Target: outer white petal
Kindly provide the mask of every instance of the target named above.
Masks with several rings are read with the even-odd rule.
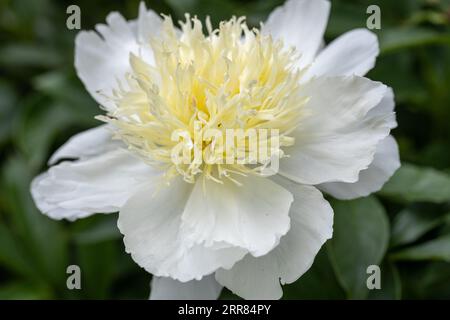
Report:
[[[386,92],[379,104],[368,112],[366,119],[368,117],[373,117],[380,116],[388,114],[392,114],[394,111],[395,106],[394,93],[392,89],[393,88],[388,87]],[[389,117],[389,121],[390,120],[388,124],[391,129],[397,127],[396,117],[394,115],[393,117]]]
[[[102,105],[107,109],[113,109],[114,105],[110,98],[112,95],[113,88],[117,88],[119,79],[122,85],[126,85],[123,81],[125,76],[130,70],[129,57],[131,52],[146,59],[147,63],[152,63],[152,53],[148,43],[148,39],[151,34],[158,34],[160,30],[162,19],[153,12],[145,10],[145,5],[141,3],[138,21],[127,22],[119,13],[115,12],[109,14],[106,19],[107,25],[99,24],[95,26],[98,33],[91,31],[82,31],[77,34],[75,41],[75,66],[78,75],[91,95]]]
[[[270,14],[268,19],[261,29],[263,33],[271,34],[276,39],[282,39],[285,44],[295,47],[301,55],[299,66],[303,67],[312,62],[318,51],[321,45],[324,33],[327,25],[330,8],[330,2],[326,0],[288,0],[284,5],[277,8]]]
[[[365,29],[355,29],[344,34],[332,42],[322,51],[318,55],[308,70],[305,80],[312,76],[324,76],[322,75],[333,76],[354,75],[363,76],[374,67],[376,59],[379,53],[379,46],[377,36],[373,33]]]
[[[316,255],[323,244],[332,236],[333,210],[318,190],[310,186],[303,186],[287,181],[283,178],[277,177],[276,181],[281,183],[294,194],[295,199],[290,211],[291,223],[291,230],[281,239],[280,243],[275,249],[264,256],[256,258],[248,255],[229,270],[217,270],[216,279],[223,285],[245,299],[279,299],[282,295],[282,289],[280,284],[291,283],[295,281],[309,269],[313,262]]]
[[[378,192],[400,166],[399,153],[397,144],[395,140],[392,136],[388,136],[378,144],[374,160],[371,164],[368,169],[361,171],[358,182],[352,183],[333,182],[319,185],[320,189],[336,198],[347,200],[366,196],[374,192]]]
[[[77,134],[72,137],[53,154],[48,162],[50,166],[61,160],[68,159],[86,159],[121,147],[123,144],[118,141],[113,141],[111,132],[107,125],[103,125]]]
[[[187,233],[192,241],[207,246],[212,246],[220,244],[239,247],[247,250],[254,256],[264,255],[277,245],[281,237],[288,232],[290,223],[288,214],[293,198],[288,191],[268,179],[251,176],[243,178],[243,185],[239,186],[229,180],[221,184],[208,179],[198,180],[184,210],[182,218],[182,230]]]
[[[160,16],[152,10],[148,10],[145,5],[145,3],[141,0],[139,8],[139,14],[138,18],[136,22],[136,31],[139,43],[142,44],[148,43],[151,39],[153,37],[158,34],[161,30],[162,24],[162,20]]]
[[[68,161],[60,163],[34,179],[31,186],[31,192],[37,207],[44,213],[54,219],[66,219],[73,220],[91,215],[95,213],[106,213],[117,212],[120,208],[141,184],[150,180],[154,180],[159,173],[125,150],[119,149],[93,157],[73,162]]]
[[[380,190],[383,186],[400,166],[399,153],[398,147],[396,141],[392,136],[388,136],[378,144],[374,158],[368,169],[361,171],[357,182],[353,183],[332,182],[323,184],[319,186],[320,189],[340,199],[352,199],[366,196],[372,193]],[[395,104],[393,90],[389,87],[386,94],[377,106],[369,111],[367,117],[379,116],[393,112]],[[397,125],[395,118],[392,118],[389,124],[391,128],[395,128]]]
[[[222,290],[222,286],[216,281],[214,275],[204,276],[201,280],[193,280],[185,283],[166,277],[153,277],[151,284],[150,300],[217,300]]]
[[[238,248],[228,247],[206,247],[194,244],[180,231],[181,215],[192,190],[192,185],[187,183],[180,179],[175,179],[170,186],[163,186],[155,192],[154,186],[144,187],[133,196],[129,200],[120,211],[118,225],[121,232],[124,236],[125,249],[139,265],[149,272],[157,276],[168,277],[184,282],[195,279],[199,280],[204,276],[211,274],[217,269],[221,267],[228,269],[245,255],[246,251]]]
[[[280,163],[280,173],[296,182],[313,185],[328,182],[340,181],[345,182],[357,182],[360,171],[368,168],[373,159],[377,144],[387,136],[395,120],[395,114],[391,112],[370,115],[370,110],[377,106],[385,95],[388,89],[383,84],[364,78],[353,76],[351,77],[327,77],[315,78],[302,85],[302,95],[309,98],[304,110],[304,117],[294,133],[295,145],[285,150],[290,157],[282,159]]]

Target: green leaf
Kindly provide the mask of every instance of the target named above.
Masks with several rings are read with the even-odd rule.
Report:
[[[57,67],[62,61],[61,57],[57,50],[53,50],[49,48],[38,45],[20,44],[13,44],[2,47],[0,50],[0,65],[2,68],[33,67],[40,67],[44,68],[53,67]]]
[[[376,67],[370,71],[368,77],[384,83],[392,87],[395,93],[395,100],[397,104],[406,103],[401,107],[411,108],[420,107],[429,110],[429,105],[424,103],[429,100],[429,93],[424,85],[424,79],[417,72],[414,68],[416,64],[416,56],[413,51],[409,52],[402,51],[394,54],[381,56],[377,59]],[[414,125],[415,129],[422,133],[426,128],[418,127]],[[405,124],[403,121],[400,128],[404,128]],[[393,72],[392,66],[395,66],[395,72]],[[396,109],[397,113],[400,109]]]
[[[114,286],[112,292],[112,299],[141,299],[148,300],[149,295],[151,275],[134,262],[131,256],[124,251],[123,241],[115,241],[115,247],[117,251],[117,260],[115,261],[114,282]]]
[[[90,218],[92,222],[85,226],[80,230],[75,231],[73,237],[75,241],[79,244],[93,244],[98,242],[102,242],[112,240],[121,239],[122,236],[117,226],[117,214],[112,214],[108,215],[95,217],[95,216],[84,220],[87,222]],[[94,219],[97,221],[92,221]]]
[[[368,276],[366,272],[368,266],[373,265],[379,265],[383,258],[386,250],[389,239],[389,222],[384,209],[380,202],[374,197],[368,197],[350,201],[333,201],[332,204],[335,212],[334,231],[333,238],[326,244],[329,252],[331,261],[339,282],[346,291],[348,298],[355,299],[363,299],[367,297],[368,293],[366,282]]]
[[[0,221],[0,263],[3,267],[8,268],[11,272],[16,273],[23,275],[27,277],[32,277],[37,275],[30,264],[25,253],[20,245],[22,244],[7,227],[5,221]]]
[[[67,264],[67,238],[60,222],[53,221],[39,212],[36,208],[32,200],[30,193],[30,184],[33,174],[26,162],[22,157],[17,156],[9,159],[2,171],[1,197],[5,200],[5,207],[9,212],[10,227],[16,234],[16,241],[20,243],[23,248],[27,261],[36,272],[37,276],[30,280],[37,281],[41,281],[53,286],[53,288],[58,289],[65,284],[65,272]]]
[[[82,289],[80,293],[85,298],[104,299],[110,297],[112,284],[117,270],[117,256],[120,248],[114,242],[109,241],[93,244],[77,246],[77,255],[78,259],[74,263],[80,266],[82,283],[81,282]]]
[[[440,203],[450,201],[450,175],[431,168],[425,168],[416,166],[409,164],[404,164],[385,185],[379,194],[403,201],[411,202],[418,201]]]
[[[443,261],[450,262],[450,234],[447,234],[438,238],[424,243],[416,246],[413,246],[393,253],[389,256],[395,260],[417,261],[424,260],[439,260]]]
[[[365,27],[367,17],[365,13],[367,6],[364,9],[364,6],[346,2],[340,1],[335,1],[331,7],[331,12],[329,21],[327,26],[326,35],[329,38],[335,38],[350,30],[357,28]]]
[[[51,147],[55,141],[59,138],[59,133],[73,126],[84,126],[89,124],[82,115],[77,114],[75,110],[66,104],[52,103],[40,97],[33,98],[25,102],[26,106],[25,110],[21,114],[17,129],[17,143],[23,153],[27,158],[32,169],[36,169],[41,168],[46,161]]]
[[[244,300],[229,290],[225,287],[224,287],[219,297],[219,300]]]
[[[392,229],[391,238],[391,246],[397,246],[402,245],[416,241],[423,235],[447,221],[450,217],[450,213],[445,215],[436,214],[435,212],[422,211],[418,211],[418,209],[412,208],[408,208],[403,210],[395,216]]]
[[[401,270],[402,282],[407,289],[406,293],[409,294],[404,298],[409,299],[450,299],[450,263],[442,262],[427,262],[426,264],[410,263],[404,263],[403,270]]]
[[[6,82],[0,79],[0,146],[6,142],[9,138],[11,132],[11,128],[12,120],[16,114],[18,110],[16,103],[17,98],[16,93],[13,87]]]
[[[381,289],[374,289],[370,290],[368,298],[374,300],[397,300],[401,299],[401,294],[402,290],[400,277],[396,266],[392,263],[385,259],[380,268],[381,274]]]
[[[430,29],[414,28],[390,28],[392,29],[387,29],[380,33],[380,48],[381,54],[390,53],[399,50],[412,49],[410,48],[433,44],[439,44],[450,45],[450,34],[438,32]]]
[[[28,283],[18,282],[11,282],[6,284],[0,285],[0,299],[2,300],[6,299],[17,300],[40,300],[52,298],[50,292],[44,287],[37,287],[33,285]]]
[[[84,87],[80,86],[78,79],[69,75],[67,71],[61,69],[57,71],[53,71],[42,74],[32,79],[32,83],[37,92],[41,93],[48,96],[62,105],[69,106],[67,112],[73,116],[76,119],[84,121],[93,120],[94,116],[102,112],[101,111],[94,99],[87,92]]]
[[[337,280],[332,267],[325,247],[323,247],[316,257],[312,266],[300,279],[293,283],[283,287],[283,299],[343,299],[345,298],[345,293]]]

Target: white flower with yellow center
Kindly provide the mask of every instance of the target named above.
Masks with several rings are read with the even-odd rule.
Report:
[[[323,37],[331,4],[324,0],[291,0],[273,12],[259,30],[248,29],[244,18],[235,18],[221,23],[218,29],[189,16],[177,28],[169,17],[160,17],[141,3],[138,20],[127,22],[118,12],[107,16],[107,25],[96,25],[96,31],[80,32],[76,39],[75,65],[79,76],[88,90],[106,112],[97,118],[107,124],[76,135],[60,148],[50,159],[51,168],[32,182],[32,194],[39,209],[52,218],[73,220],[97,213],[119,212],[118,226],[123,235],[126,249],[138,264],[153,275],[151,295],[152,299],[175,298],[200,299],[217,298],[223,285],[244,298],[278,299],[282,296],[281,284],[292,283],[308,270],[323,243],[332,236],[333,211],[318,189],[341,199],[350,199],[367,195],[380,189],[400,165],[396,142],[388,133],[396,126],[392,89],[363,77],[374,66],[379,47],[376,36],[365,29],[350,31],[322,49]],[[230,146],[214,135],[204,136],[210,129],[219,134],[231,130],[246,132],[253,129],[268,133],[258,140],[268,151],[254,163],[242,162],[237,147]],[[177,162],[172,155],[180,142],[190,161],[198,153],[203,161]],[[276,161],[280,163],[277,174],[267,174],[265,169]],[[246,135],[233,138],[233,142],[250,142]],[[248,156],[251,150],[242,148],[243,155]],[[213,160],[232,158],[230,162]],[[201,141],[192,138],[203,134]]]

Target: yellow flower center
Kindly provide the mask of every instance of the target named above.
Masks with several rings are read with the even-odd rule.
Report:
[[[243,18],[235,18],[221,23],[218,29],[213,30],[210,23],[206,20],[207,36],[203,31],[202,23],[196,18],[191,19],[187,14],[185,22],[180,22],[181,31],[175,28],[171,19],[166,16],[161,37],[149,40],[155,61],[150,64],[131,53],[130,60],[132,71],[127,77],[125,85],[115,92],[116,109],[99,118],[112,124],[116,129],[116,136],[121,139],[147,162],[164,167],[168,179],[180,175],[188,182],[194,182],[199,173],[220,183],[224,177],[236,182],[234,175],[260,174],[275,157],[284,157],[282,147],[292,145],[295,141],[289,135],[299,122],[305,100],[299,97],[299,85],[302,71],[295,68],[296,54],[293,49],[286,49],[281,41],[274,41],[270,36],[261,34],[258,30],[249,30]],[[266,148],[266,152],[258,153],[259,158],[249,164],[242,160],[242,156],[249,157],[251,152],[249,142],[256,142],[259,149]],[[173,161],[173,149],[181,144],[186,147],[183,154],[191,158],[189,163]],[[226,130],[241,131],[232,138],[234,145],[225,144]],[[249,131],[263,132],[259,129],[266,129],[265,133],[252,140]],[[223,139],[204,133],[212,129],[223,134]],[[195,161],[196,153],[211,161]],[[234,159],[235,161],[218,161],[221,159]],[[200,141],[194,137],[203,137]]]

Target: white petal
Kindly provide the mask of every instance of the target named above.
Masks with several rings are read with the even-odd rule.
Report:
[[[368,169],[361,171],[358,182],[352,183],[333,182],[319,185],[320,189],[336,198],[347,200],[367,196],[372,193],[379,191],[400,166],[399,153],[397,144],[395,140],[392,136],[388,136],[378,144],[374,160],[371,164]]]
[[[31,186],[31,191],[35,202],[40,211],[55,219],[67,219],[72,220],[88,216],[95,213],[106,213],[117,212],[120,208],[141,184],[153,180],[159,173],[125,150],[118,149],[94,157],[72,162],[68,161],[60,163],[34,179]]]
[[[148,10],[145,5],[144,1],[140,1],[139,14],[137,21],[137,32],[138,40],[141,44],[148,43],[151,39],[153,37],[161,31],[162,25],[162,20],[160,16],[152,10]]]
[[[304,117],[294,133],[295,145],[285,150],[290,157],[282,159],[280,163],[280,173],[296,182],[313,185],[328,182],[340,181],[347,182],[356,182],[360,171],[367,168],[373,160],[377,144],[388,135],[395,120],[395,114],[391,112],[370,114],[370,110],[378,105],[387,92],[387,87],[380,83],[356,76],[350,77],[322,77],[313,79],[302,86],[302,94],[309,99],[305,106]]]
[[[291,224],[291,229],[281,240],[279,245],[265,256],[256,258],[248,255],[234,265],[231,270],[217,270],[216,275],[217,281],[245,299],[279,299],[282,295],[282,289],[280,284],[291,283],[295,281],[309,269],[313,262],[316,255],[323,244],[332,236],[333,212],[331,207],[318,190],[313,187],[299,185],[276,176],[275,180],[280,183],[294,194],[294,202],[290,210]]]
[[[141,2],[140,12],[138,21],[132,21],[128,22],[117,12],[110,13],[107,17],[107,25],[101,24],[96,25],[96,29],[100,34],[93,31],[82,31],[77,34],[75,41],[75,65],[78,75],[91,95],[102,105],[109,110],[114,109],[114,105],[111,99],[113,89],[117,87],[119,81],[123,86],[126,73],[131,70],[129,60],[130,53],[149,59],[152,55],[150,47],[147,42],[140,43],[140,40],[144,41],[152,34],[157,34],[160,30],[162,19],[152,12],[147,12],[144,5]],[[151,64],[153,61],[146,61]]]
[[[365,29],[358,29],[347,32],[338,38],[331,43],[317,56],[309,69],[305,77],[306,79],[312,76],[335,76],[354,75],[363,76],[374,67],[376,59],[379,53],[379,46],[377,36],[373,33]]]
[[[112,140],[112,134],[107,125],[103,125],[80,133],[72,137],[53,154],[48,162],[49,165],[53,165],[61,160],[68,159],[85,159],[100,154],[116,149],[122,146],[121,142]]]
[[[181,215],[192,190],[192,185],[187,183],[180,179],[175,179],[170,186],[162,186],[156,193],[153,186],[142,188],[131,198],[120,211],[118,225],[120,230],[124,236],[126,251],[130,253],[135,262],[149,272],[157,276],[168,277],[184,282],[195,279],[200,280],[203,276],[211,274],[217,269],[221,267],[228,269],[245,255],[246,251],[238,248],[222,248],[212,247],[208,248],[191,243],[180,230]]]
[[[271,34],[276,39],[282,39],[284,43],[290,46],[294,46],[302,55],[298,65],[303,67],[312,62],[318,51],[321,45],[324,33],[327,25],[330,8],[330,2],[325,0],[288,0],[284,5],[277,8],[272,12],[262,29],[263,33]]]
[[[183,283],[168,277],[158,277],[154,276],[151,283],[151,289],[150,300],[217,300],[222,290],[222,287],[215,279],[214,275],[204,276],[201,280],[194,280]]]
[[[190,197],[182,216],[182,228],[190,237],[193,242],[210,246],[220,244],[240,247],[245,249],[255,256],[264,255],[277,245],[281,236],[287,233],[289,229],[289,208],[293,200],[292,196],[288,191],[268,179],[251,176],[242,179],[243,186],[239,186],[229,180],[221,184],[208,179],[198,180]]]
[[[380,116],[388,114],[392,114],[394,111],[395,106],[394,93],[392,89],[393,88],[388,87],[382,99],[378,105],[372,109],[371,109],[367,115],[367,117],[371,117]],[[389,117],[389,121],[390,120],[388,124],[391,129],[397,127],[396,117],[394,115],[393,117]]]

